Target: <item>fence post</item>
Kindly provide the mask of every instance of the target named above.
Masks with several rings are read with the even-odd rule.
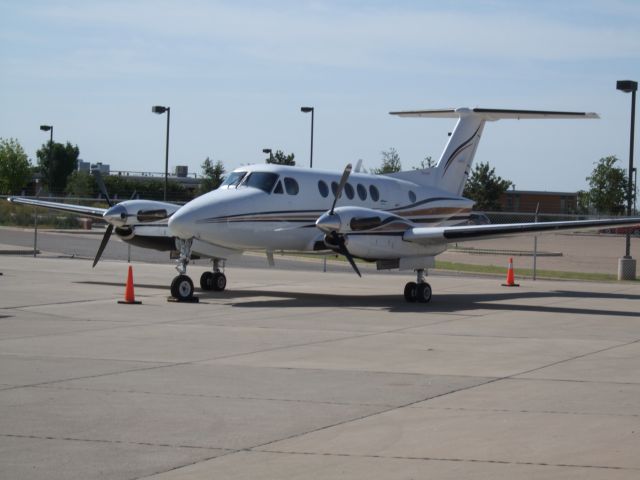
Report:
[[[535,235],[534,238],[533,264],[533,279],[535,282],[537,275],[537,235]],[[538,201],[536,208],[534,219],[534,222],[537,223],[538,219],[539,209],[540,205]]]

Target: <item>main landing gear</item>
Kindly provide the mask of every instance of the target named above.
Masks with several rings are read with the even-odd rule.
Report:
[[[431,300],[432,292],[431,286],[425,281],[425,269],[416,269],[417,278],[417,282],[410,282],[405,285],[404,292],[405,301],[413,303],[416,302],[422,303],[426,303]]]
[[[213,259],[213,272],[209,271],[205,272],[201,275],[200,281],[200,285],[202,290],[209,291],[223,291],[226,287],[226,277],[224,273],[220,270],[220,259]]]
[[[194,284],[190,277],[186,274],[187,266],[190,260],[192,239],[187,240],[177,239],[180,255],[176,263],[176,270],[180,273],[172,280],[170,289],[172,298],[177,301],[184,302],[197,302],[198,298],[193,296],[194,292]],[[203,273],[200,279],[200,285],[203,291],[223,291],[226,287],[226,277],[220,269],[220,259],[213,259],[213,271],[208,271]]]

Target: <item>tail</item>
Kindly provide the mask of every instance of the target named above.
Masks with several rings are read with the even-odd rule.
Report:
[[[457,195],[461,195],[473,161],[483,130],[486,121],[494,121],[502,119],[563,119],[600,118],[594,113],[494,109],[476,108],[472,109],[464,108],[456,109],[389,112],[393,115],[409,117],[459,118],[455,128],[436,166],[428,169],[400,172],[390,175],[423,185],[435,187]]]

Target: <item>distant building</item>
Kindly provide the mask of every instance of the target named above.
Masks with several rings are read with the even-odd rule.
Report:
[[[549,214],[577,214],[578,192],[557,192],[533,191],[509,190],[502,195],[500,201],[502,210],[506,212],[512,212],[535,213],[538,203],[540,213]]]

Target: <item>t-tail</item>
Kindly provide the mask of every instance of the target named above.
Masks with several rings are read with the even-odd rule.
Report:
[[[588,119],[600,118],[596,113],[549,111],[515,110],[476,108],[460,108],[454,109],[407,111],[390,112],[393,116],[410,117],[458,118],[458,121],[438,162],[435,166],[428,169],[398,172],[390,175],[423,185],[435,187],[456,195],[461,195],[466,181],[470,173],[472,164],[483,130],[486,121],[493,121],[504,119]]]

